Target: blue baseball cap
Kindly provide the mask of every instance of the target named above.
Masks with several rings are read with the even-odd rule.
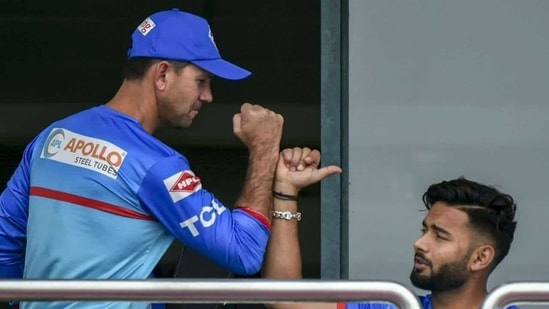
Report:
[[[132,45],[128,52],[128,59],[142,57],[189,62],[221,78],[232,80],[239,80],[248,77],[251,72],[222,59],[215,43],[209,24],[204,18],[175,9],[155,13],[144,20],[132,34]]]

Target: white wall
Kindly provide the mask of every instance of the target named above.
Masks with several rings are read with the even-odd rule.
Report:
[[[507,258],[492,277],[490,287],[509,281],[534,280],[549,281],[549,206],[549,136],[549,1],[477,0],[444,1],[440,0],[351,0],[349,14],[349,169],[349,273],[351,279],[381,279],[401,282],[409,286],[408,276],[412,266],[412,244],[419,232],[423,216],[421,196],[431,183],[460,176],[495,185],[514,196],[518,203],[518,224],[515,241]]]

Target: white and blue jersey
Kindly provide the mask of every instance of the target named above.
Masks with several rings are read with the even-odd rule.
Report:
[[[246,208],[227,209],[214,195],[203,188],[199,177],[193,173],[186,158],[145,131],[135,119],[103,105],[86,110],[54,123],[39,134],[25,149],[22,160],[0,197],[0,277],[36,279],[145,279],[150,277],[152,271],[175,238],[230,271],[238,274],[247,275],[259,272],[270,232],[270,223],[265,217]],[[22,303],[22,308],[150,308],[148,303],[43,303]]]
[[[371,302],[361,302],[363,303],[356,302],[351,303],[338,303],[337,309],[398,309],[398,307],[394,305],[385,303]],[[424,309],[433,309],[431,301],[433,295],[429,294],[425,296],[418,296],[419,301]],[[505,309],[518,309],[518,307],[514,306],[510,306]]]

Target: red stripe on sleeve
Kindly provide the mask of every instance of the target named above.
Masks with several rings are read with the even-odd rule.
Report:
[[[237,206],[237,209],[241,210],[245,212],[259,221],[264,225],[265,225],[270,232],[271,229],[271,221],[261,213],[247,207],[241,207]]]

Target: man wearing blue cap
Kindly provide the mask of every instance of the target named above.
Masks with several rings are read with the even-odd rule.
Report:
[[[203,18],[177,10],[157,12],[145,19],[133,33],[123,82],[118,91],[108,103],[89,109],[55,122],[40,133],[25,149],[22,160],[0,197],[0,277],[35,279],[146,279],[175,238],[230,271],[244,276],[259,272],[270,232],[273,178],[278,156],[283,123],[282,116],[260,106],[245,103],[233,118],[233,132],[249,149],[249,163],[246,179],[234,210],[229,209],[210,192],[203,188],[200,177],[193,172],[187,159],[151,135],[160,127],[186,128],[190,126],[203,105],[213,101],[210,83],[213,76],[234,80],[242,79],[250,75],[248,71],[221,59],[208,23]],[[23,308],[151,308],[148,303],[42,302],[21,302]]]

